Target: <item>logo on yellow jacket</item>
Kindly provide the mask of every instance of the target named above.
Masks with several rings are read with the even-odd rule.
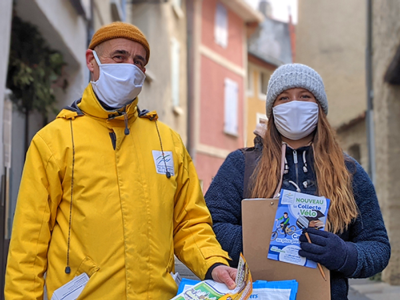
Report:
[[[175,175],[174,169],[174,165],[173,156],[171,151],[166,151],[162,152],[162,151],[153,150],[152,152],[155,165],[157,174],[163,174],[165,175],[167,171],[173,176]]]

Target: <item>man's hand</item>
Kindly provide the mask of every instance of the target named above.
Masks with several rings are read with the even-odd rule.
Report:
[[[212,272],[211,275],[214,281],[218,282],[223,283],[231,290],[235,288],[236,286],[235,282],[237,274],[237,269],[232,268],[224,265],[220,265],[220,266],[215,267]]]

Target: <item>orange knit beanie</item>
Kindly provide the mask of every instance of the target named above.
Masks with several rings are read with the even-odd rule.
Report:
[[[128,23],[120,22],[114,22],[109,24],[102,27],[96,31],[92,38],[89,48],[93,50],[96,46],[108,40],[119,38],[123,38],[131,40],[140,43],[145,49],[147,53],[146,60],[149,61],[150,53],[150,48],[147,40],[145,36],[138,27]]]

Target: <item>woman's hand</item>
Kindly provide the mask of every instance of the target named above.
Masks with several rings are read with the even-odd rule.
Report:
[[[303,234],[299,237],[301,250],[299,250],[299,255],[323,265],[330,270],[340,271],[349,275],[353,273],[357,265],[357,251],[353,243],[344,241],[340,237],[333,233],[312,228],[304,229]],[[307,240],[305,233],[306,232],[310,235],[311,245]]]

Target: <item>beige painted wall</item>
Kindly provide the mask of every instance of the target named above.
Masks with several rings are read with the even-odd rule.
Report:
[[[94,0],[93,3],[93,26],[95,31],[101,27],[102,26],[110,23],[113,22],[111,11],[111,8],[110,1],[98,0]]]
[[[384,74],[393,58],[396,51],[400,45],[400,24],[399,20],[400,10],[400,1],[373,0],[373,72],[374,106],[375,140],[376,156],[376,187],[389,236],[390,241],[392,248],[392,253],[388,268],[384,271],[383,276],[384,280],[392,284],[400,285],[400,236],[399,232],[400,224],[400,197],[398,185],[400,170],[400,85],[391,85],[383,81]]]
[[[147,78],[144,86],[139,98],[139,107],[143,109],[156,110],[159,116],[159,120],[165,123],[180,134],[184,143],[186,143],[187,137],[187,58],[187,45],[186,22],[186,1],[183,0],[181,8],[174,7],[172,1],[166,3],[156,4],[147,4],[131,5],[127,4],[127,21],[139,27],[144,33],[149,41],[151,53],[149,62],[147,66]],[[171,79],[171,46],[173,38],[177,40],[180,46],[180,52],[179,77],[180,75],[179,97],[180,103],[178,107],[174,107],[172,102]]]
[[[305,64],[310,66],[320,73],[324,81],[329,103],[329,112],[328,117],[332,125],[336,127],[348,122],[363,113],[366,107],[365,67],[366,15],[365,0],[301,0],[298,4],[298,23],[296,29],[296,62]]]

